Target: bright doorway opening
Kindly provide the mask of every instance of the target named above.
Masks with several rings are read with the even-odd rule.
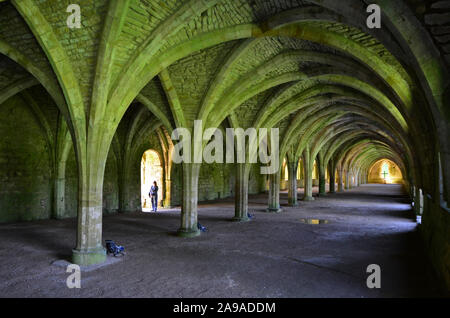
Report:
[[[161,205],[162,199],[162,188],[163,184],[162,182],[163,170],[161,162],[159,155],[155,150],[150,149],[143,153],[141,163],[141,203],[143,212],[151,212],[151,200],[149,196],[150,187],[151,187],[154,181],[156,181],[158,186],[158,207],[162,206]]]

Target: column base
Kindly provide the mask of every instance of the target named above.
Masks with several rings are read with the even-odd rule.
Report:
[[[232,218],[232,221],[235,222],[249,222],[251,219],[246,216],[242,217],[236,217],[236,216]]]
[[[315,199],[315,198],[311,196],[309,197],[305,197],[301,200],[306,201],[314,201]]]
[[[106,259],[106,250],[102,247],[99,248],[90,250],[81,250],[73,249],[72,252],[72,263],[82,266],[86,266],[91,265],[103,263]]]
[[[201,234],[200,230],[196,229],[192,229],[188,230],[184,229],[179,229],[176,234],[177,234],[178,237],[182,237],[187,238],[196,237],[200,235]]]
[[[297,201],[297,200],[294,202],[289,202],[288,205],[290,207],[297,207],[299,205]]]
[[[422,224],[422,216],[420,215],[416,215],[416,220],[417,224]]]
[[[319,193],[318,196],[323,197],[327,195],[326,193]]]
[[[329,194],[333,194],[337,192],[335,191],[329,191]]]
[[[282,212],[282,209],[280,208],[267,208],[266,211],[268,213],[278,213]]]

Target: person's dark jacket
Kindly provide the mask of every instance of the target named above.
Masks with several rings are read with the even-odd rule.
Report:
[[[158,186],[151,186],[151,188],[149,194],[150,198],[152,196],[156,196],[158,191]]]

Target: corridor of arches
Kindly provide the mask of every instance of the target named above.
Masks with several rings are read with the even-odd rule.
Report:
[[[448,9],[437,1],[405,0],[373,0],[381,9],[381,29],[367,26],[367,0],[110,0],[80,1],[81,28],[68,28],[66,1],[0,0],[0,224],[1,252],[14,248],[15,255],[0,258],[0,295],[28,295],[26,284],[33,276],[32,260],[49,281],[59,268],[51,263],[57,259],[100,270],[92,272],[91,289],[78,295],[126,296],[125,289],[101,286],[102,270],[118,271],[125,266],[137,269],[129,275],[149,274],[149,278],[165,277],[169,280],[168,291],[154,289],[149,295],[141,285],[133,295],[177,296],[177,286],[194,283],[202,272],[215,284],[181,290],[180,295],[236,296],[423,296],[445,294],[450,289],[450,67]],[[232,137],[232,155],[223,160],[196,162],[207,150],[218,159],[230,130],[246,132],[244,160],[257,153],[257,162],[239,161],[239,137]],[[387,274],[385,289],[369,290],[365,282],[367,262],[381,263]],[[105,239],[117,240],[129,248],[129,255],[114,265],[105,250]],[[271,132],[263,144],[271,149],[267,154],[250,150],[251,130]],[[158,213],[150,213],[148,192],[153,181],[158,182]],[[280,281],[249,284],[263,277],[266,269]],[[25,273],[14,289],[14,272],[13,267]],[[180,152],[179,145],[187,140],[181,132],[192,135]],[[168,278],[182,269],[190,274]],[[43,285],[58,291],[54,280]],[[269,174],[263,172],[273,163],[277,168]],[[128,276],[133,281],[139,281],[140,276]],[[75,295],[60,289],[61,295]],[[199,224],[208,227],[203,233]]]

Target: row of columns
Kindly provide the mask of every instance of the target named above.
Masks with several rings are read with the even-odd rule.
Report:
[[[288,205],[292,206],[296,206],[298,205],[297,200],[297,175],[298,163],[296,162],[288,162]]]
[[[303,200],[306,201],[310,201],[314,200],[312,194],[313,178],[312,180],[313,167],[313,163],[310,157],[310,153],[308,147],[303,154],[304,170],[304,195]]]
[[[178,231],[178,235],[182,237],[193,237],[198,236],[200,232],[197,226],[198,220],[197,214],[198,210],[198,181],[200,168],[201,164],[191,163],[183,163],[182,167],[183,171],[182,182],[182,198],[181,225]],[[243,163],[236,165],[235,202],[235,215],[233,220],[239,222],[249,221],[248,212],[248,196],[250,165]],[[279,192],[280,192],[280,170],[278,172],[269,176],[269,196],[267,212],[277,213],[281,211]],[[288,191],[288,202],[289,206],[298,206],[297,179],[298,161],[288,161],[288,178],[289,182]],[[338,185],[338,191],[343,191],[344,178],[346,179],[345,188],[348,189],[353,186],[357,186],[362,183],[366,183],[366,177],[362,172],[355,177],[352,173],[345,171],[341,168],[338,173],[337,183]],[[314,200],[312,193],[312,178],[313,162],[309,156],[308,151],[303,158],[305,189],[303,200],[308,201]],[[319,167],[319,195],[325,195],[326,191],[325,186],[326,183],[324,166]],[[334,165],[330,165],[330,193],[334,193],[336,177]]]
[[[181,225],[177,232],[178,236],[185,237],[194,237],[200,234],[198,227],[198,183],[201,164],[197,163],[182,163],[182,194]],[[251,165],[243,163],[236,165],[235,202],[235,215],[233,220],[239,222],[244,222],[249,220],[248,213],[248,193],[250,169]],[[269,191],[267,212],[276,213],[281,212],[280,199],[280,169],[278,172],[269,176]],[[288,194],[288,201],[290,206],[297,206],[297,178],[298,160],[288,162],[288,177],[289,181]],[[312,179],[313,163],[307,149],[303,157],[305,188],[303,200],[308,201],[314,200],[312,193]],[[82,264],[91,264],[99,262],[103,257],[96,257],[92,254],[99,255],[104,255],[99,246],[92,244],[96,248],[79,254],[79,248],[74,250],[73,259],[75,263]],[[352,174],[344,171],[340,168],[338,176],[338,191],[342,191],[344,176],[346,179],[346,186],[349,186]],[[325,195],[325,169],[323,166],[319,168],[319,195]],[[88,231],[78,231],[79,235],[85,235],[85,238],[79,238],[80,243],[85,239],[94,240],[97,242],[101,242],[97,237]],[[331,164],[330,175],[330,192],[335,192],[335,175],[334,168]],[[79,227],[90,230],[92,228],[80,220]],[[353,180],[358,180],[352,185],[356,186],[365,180],[359,179],[357,174]],[[101,218],[101,209],[96,215]]]

